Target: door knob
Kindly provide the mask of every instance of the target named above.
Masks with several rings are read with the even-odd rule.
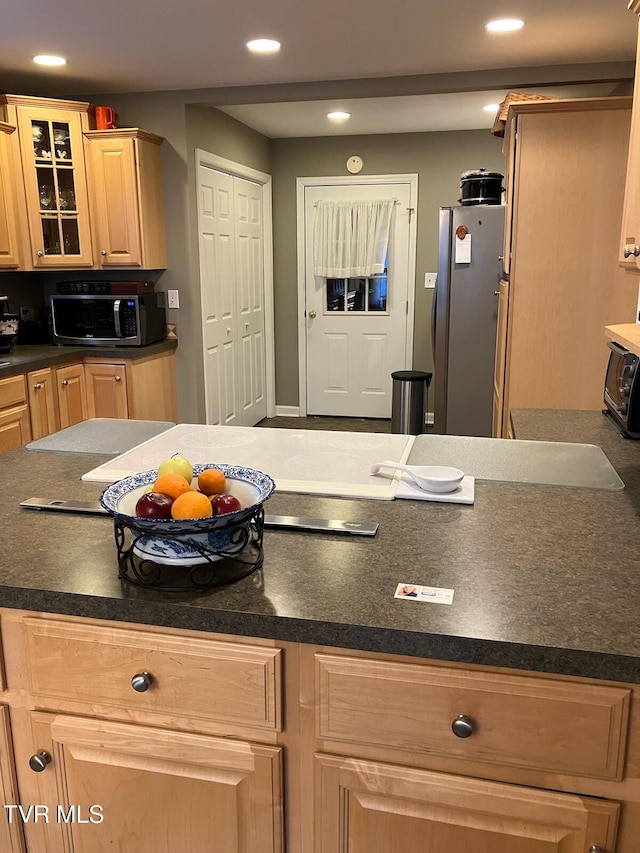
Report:
[[[131,680],[131,687],[137,692],[146,692],[151,686],[153,682],[153,676],[147,670],[134,675]]]
[[[313,319],[316,318],[317,315],[315,309],[311,309],[308,314],[309,318]]]
[[[47,766],[51,761],[51,756],[46,750],[41,750],[29,758],[29,767],[35,772],[41,772],[45,770]]]

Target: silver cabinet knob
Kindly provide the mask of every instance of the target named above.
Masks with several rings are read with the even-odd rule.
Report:
[[[640,256],[640,245],[637,244],[633,246],[625,246],[623,252],[624,258],[628,258],[632,255],[636,257]]]
[[[309,318],[313,319],[316,318],[317,315],[315,309],[311,309],[308,314]]]
[[[500,295],[500,291],[498,290],[494,290],[494,296],[498,296]]]
[[[121,377],[120,375],[116,375],[114,378],[114,379],[116,382],[120,382],[121,381]]]
[[[64,379],[61,383],[62,386],[67,386],[68,384],[68,380]]]
[[[107,255],[107,252],[105,250],[101,250],[101,256],[103,256],[103,257]]]
[[[466,738],[472,735],[474,731],[474,721],[469,717],[463,714],[459,714],[454,720],[451,727],[453,732],[457,737]]]
[[[137,692],[146,692],[151,686],[154,680],[152,675],[147,670],[134,675],[131,680],[131,687]]]
[[[499,255],[497,259],[500,261],[503,261],[504,259],[504,255]]]
[[[41,383],[37,383],[33,385],[34,389],[35,390],[39,390],[42,388],[42,384]]]
[[[42,251],[38,251],[37,254],[38,257],[42,257],[43,256],[43,252]]]
[[[51,761],[51,756],[46,750],[41,750],[29,758],[29,767],[35,772],[41,772],[45,770],[47,766]]]
[[[589,853],[605,853],[605,849],[597,845],[592,845],[589,849]]]

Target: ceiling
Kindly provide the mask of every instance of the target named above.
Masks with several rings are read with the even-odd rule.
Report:
[[[400,0],[394,3],[383,0],[242,0],[184,0],[159,6],[157,0],[110,0],[109,4],[77,0],[19,0],[3,16],[0,90],[49,96],[188,90],[194,102],[214,104],[269,136],[378,133],[491,127],[493,116],[478,114],[481,106],[513,90],[547,91],[552,84],[562,83],[566,96],[615,93],[620,82],[631,79],[637,34],[636,20],[621,0]],[[283,47],[276,56],[253,56],[246,51],[245,41],[259,36],[278,37]],[[514,34],[487,34],[483,25],[490,19],[507,16],[524,18],[526,27]],[[62,70],[41,70],[30,61],[35,53],[58,53],[69,59]],[[345,125],[330,124],[324,115],[329,108],[345,108],[354,115]]]

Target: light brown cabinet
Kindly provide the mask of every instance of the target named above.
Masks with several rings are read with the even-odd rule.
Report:
[[[166,268],[163,207],[161,190],[160,147],[164,138],[138,129],[95,130],[85,134],[92,188],[91,199],[97,265],[102,268],[119,267]]]
[[[502,322],[496,348],[505,352],[504,389],[501,399],[497,381],[493,400],[500,409],[493,414],[497,437],[504,436],[511,408],[600,410],[608,355],[603,332],[605,324],[634,322],[638,298],[638,282],[625,274],[618,262],[618,243],[630,122],[630,98],[598,98],[514,104],[509,111],[505,133],[505,151],[508,167],[505,262],[510,274],[506,322]]]
[[[28,397],[32,440],[36,440],[54,432],[59,428],[59,417],[56,396],[55,377],[51,367],[27,373]]]
[[[635,270],[640,269],[640,93],[639,89],[640,71],[640,38],[636,60],[635,81],[629,146],[620,244],[619,261],[626,269]],[[629,7],[636,15],[640,14],[640,2],[633,0],[629,3]],[[615,320],[611,322],[624,322],[621,320]]]
[[[24,619],[9,618],[18,647],[8,650],[9,692],[20,684],[32,697],[26,702],[16,701],[13,710],[14,736],[21,801],[46,806],[49,822],[30,823],[25,827],[28,851],[91,853],[135,849],[136,853],[168,853],[217,849],[230,853],[283,853],[283,748],[276,740],[282,728],[282,650],[261,644],[171,634],[167,632],[26,615]],[[134,688],[135,679],[147,678],[147,688]],[[28,679],[19,673],[20,659],[27,664]],[[73,817],[69,823],[54,818],[62,813]],[[41,761],[34,771],[33,755]]]
[[[156,853],[213,848],[236,853],[386,853],[392,850],[491,853],[586,853],[593,848],[609,853],[635,853],[640,824],[637,794],[640,741],[639,687],[558,676],[548,676],[305,645],[1,609],[5,704],[10,708],[12,737],[0,752],[0,774],[10,779],[13,752],[19,791],[11,802],[44,804],[51,815],[68,814],[85,822],[30,822],[24,826],[29,853],[98,853],[117,849]],[[463,713],[471,722],[471,735],[457,738],[451,725]]]
[[[20,237],[20,230],[16,175],[11,137],[16,131],[15,127],[4,122],[0,121],[0,268],[17,269],[22,265]]]
[[[25,375],[19,375],[0,380],[0,452],[13,449],[27,443],[31,440],[31,435],[26,380]]]
[[[135,360],[109,361],[102,359],[85,358],[85,374],[88,418],[128,418],[142,420],[177,420],[174,359],[173,353],[163,353],[158,355]]]
[[[60,429],[70,426],[88,418],[87,407],[84,364],[79,363],[55,369],[58,412]]]
[[[7,121],[18,128],[18,144],[31,249],[31,265],[33,269],[87,268],[93,265],[84,151],[83,131],[89,129],[89,103],[62,101],[13,95],[0,96],[0,103],[4,103]]]

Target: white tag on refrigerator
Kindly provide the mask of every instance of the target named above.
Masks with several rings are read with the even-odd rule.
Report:
[[[471,234],[467,233],[462,239],[456,236],[455,245],[455,256],[454,261],[456,264],[471,263]]]
[[[417,585],[399,583],[393,597],[436,604],[452,604],[454,595],[454,589],[439,588]]]

